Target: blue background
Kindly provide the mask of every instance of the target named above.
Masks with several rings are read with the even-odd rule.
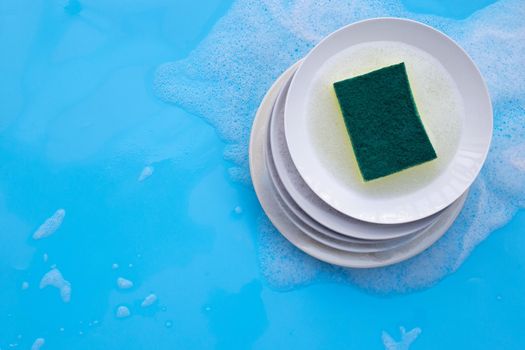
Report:
[[[1,1],[0,9],[0,350],[13,345],[28,349],[37,337],[45,338],[43,349],[169,349],[236,348],[384,349],[381,335],[384,330],[399,340],[399,327],[423,329],[410,349],[523,349],[525,345],[525,238],[522,233],[525,221],[523,212],[481,244],[457,271],[427,290],[405,294],[385,295],[370,294],[347,283],[322,282],[285,290],[273,289],[261,275],[256,248],[257,220],[262,212],[251,188],[231,181],[223,157],[224,144],[211,127],[199,118],[158,99],[153,88],[155,70],[163,63],[187,56],[209,32],[216,21],[228,11],[231,2],[218,0],[102,1]],[[492,1],[404,1],[408,10],[462,19]],[[55,288],[38,289],[40,278],[55,264],[73,287],[71,302],[64,304]],[[30,235],[60,207],[68,212],[62,225],[53,236],[35,242]],[[140,308],[140,303],[149,292],[158,295],[158,302],[150,308]],[[115,280],[121,276],[131,279],[135,286],[129,290],[118,290]],[[124,320],[114,317],[118,305],[128,305],[132,315]],[[151,163],[155,173],[145,181],[136,181],[144,167]],[[29,289],[20,288],[27,280]],[[239,205],[243,213],[234,212]]]

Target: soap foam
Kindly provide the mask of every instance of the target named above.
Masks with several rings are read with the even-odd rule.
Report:
[[[59,289],[60,295],[63,302],[68,303],[71,298],[71,290],[72,290],[70,282],[64,279],[60,271],[56,268],[53,268],[43,276],[41,280],[39,285],[40,289],[42,289],[48,286],[51,286]]]
[[[117,286],[121,289],[128,289],[132,288],[134,284],[133,283],[131,280],[126,279],[122,277],[118,277],[117,280]]]
[[[126,318],[132,315],[128,307],[126,306],[120,305],[122,306],[118,306],[115,315],[117,318]]]
[[[421,329],[417,327],[407,332],[404,327],[400,327],[401,338],[400,341],[395,341],[392,336],[385,331],[382,332],[382,336],[383,344],[386,350],[408,350],[413,342],[416,340],[421,333]]]
[[[66,213],[64,209],[58,209],[52,216],[45,220],[45,222],[39,226],[39,228],[35,231],[33,235],[33,239],[37,240],[51,236],[61,226],[64,219]]]
[[[145,167],[144,167],[141,173],[138,178],[138,181],[141,182],[153,175],[154,169],[152,166],[147,166]]]
[[[154,304],[157,300],[157,296],[154,294],[149,294],[149,295],[145,297],[141,304],[141,307],[146,308],[144,307],[148,307]]]
[[[45,343],[45,339],[43,338],[37,338],[33,343],[31,347],[31,350],[40,350],[42,348]]]
[[[481,174],[473,186],[465,207],[457,221],[443,238],[422,254],[402,263],[389,267],[366,270],[343,269],[324,264],[303,254],[289,243],[263,218],[259,238],[259,257],[262,271],[272,286],[286,289],[314,282],[321,278],[337,281],[348,281],[375,292],[402,292],[429,286],[458,268],[473,249],[494,230],[506,224],[518,209],[525,206],[525,71],[522,67],[522,60],[525,55],[525,8],[520,0],[503,0],[477,12],[465,20],[453,20],[432,16],[414,14],[406,11],[398,1],[346,1],[341,0],[297,1],[291,4],[275,0],[237,0],[208,36],[186,59],[161,65],[156,74],[156,90],[162,98],[202,117],[217,129],[218,133],[229,145],[224,156],[237,165],[229,171],[233,177],[245,181],[249,179],[247,151],[250,127],[257,108],[266,91],[281,72],[302,56],[323,37],[343,25],[370,17],[387,16],[407,17],[429,24],[443,31],[454,39],[471,55],[487,81],[495,110],[495,127],[492,148]]]

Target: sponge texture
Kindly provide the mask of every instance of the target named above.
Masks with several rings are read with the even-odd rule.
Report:
[[[437,156],[425,130],[412,95],[408,78],[404,63],[390,66],[359,76],[334,83],[334,87],[362,176],[365,181],[377,179],[437,158]]]

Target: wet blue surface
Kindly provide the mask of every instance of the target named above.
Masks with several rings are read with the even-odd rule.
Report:
[[[198,117],[160,100],[154,92],[154,73],[161,63],[185,57],[205,38],[216,21],[229,11],[230,2],[216,0],[188,1],[3,1],[0,5],[0,287],[0,349],[30,348],[37,338],[46,339],[41,349],[190,349],[305,348],[383,349],[382,331],[399,341],[399,327],[423,330],[409,349],[522,349],[525,345],[525,245],[523,212],[477,247],[460,269],[432,287],[411,294],[373,295],[348,283],[323,282],[282,290],[272,287],[261,274],[257,248],[261,210],[251,187],[232,181],[227,170],[231,164],[222,158],[225,146],[212,127]],[[482,0],[459,4],[404,1],[409,10],[460,18],[489,3]],[[71,300],[66,303],[54,286],[39,287],[42,277],[55,266],[71,285]],[[52,235],[35,241],[31,235],[59,209],[65,209],[64,221]],[[124,277],[134,282],[133,288],[123,290],[117,286],[117,277]],[[159,298],[152,306],[141,307],[142,300],[152,292]],[[128,306],[131,316],[122,319],[115,317],[118,306]],[[154,170],[149,177],[139,178],[147,166]]]

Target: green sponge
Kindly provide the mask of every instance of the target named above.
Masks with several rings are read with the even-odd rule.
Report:
[[[361,173],[365,181],[376,179],[437,158],[435,151],[426,133],[415,104],[410,87],[404,63],[390,66],[356,77],[334,83],[335,90]]]

